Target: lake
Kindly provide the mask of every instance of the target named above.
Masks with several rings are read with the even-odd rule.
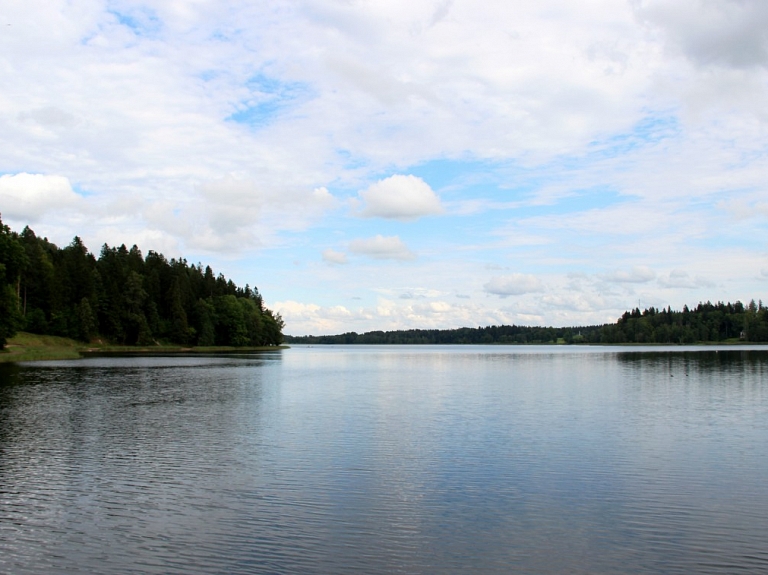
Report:
[[[768,352],[765,347],[671,348],[462,346],[299,346],[251,355],[100,358],[0,366],[0,573],[535,573],[542,574],[768,573]]]

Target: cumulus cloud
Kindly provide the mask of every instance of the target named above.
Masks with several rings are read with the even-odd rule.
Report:
[[[346,254],[342,252],[335,251],[331,249],[327,249],[322,252],[322,258],[324,262],[332,264],[345,264],[348,262]]]
[[[606,281],[620,283],[646,283],[654,279],[656,276],[655,272],[646,266],[635,266],[628,270],[616,270],[606,274],[603,277]]]
[[[380,180],[358,194],[365,204],[359,215],[363,217],[378,217],[405,221],[414,220],[423,216],[439,214],[443,212],[443,208],[437,195],[425,181],[418,177],[411,175],[394,175],[388,178]]]
[[[35,222],[48,212],[66,209],[76,209],[84,207],[83,198],[74,192],[67,177],[38,174],[19,173],[14,175],[6,175],[0,176],[0,212],[5,217],[22,221]]]
[[[355,253],[376,259],[385,260],[389,259],[394,260],[414,260],[416,256],[402,241],[398,236],[392,236],[386,237],[379,234],[374,237],[354,240],[349,244],[349,250]]]
[[[489,282],[484,285],[484,288],[487,293],[497,295],[503,298],[513,295],[522,295],[527,293],[540,292],[544,289],[540,280],[534,276],[529,274],[524,274],[516,273],[511,275],[497,276],[493,277]]]

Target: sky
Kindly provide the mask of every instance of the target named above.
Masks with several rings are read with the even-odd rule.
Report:
[[[146,2],[115,0],[5,0],[0,5],[0,208],[3,222],[19,232],[25,225],[64,248],[77,234],[96,256],[103,245],[131,245],[210,266],[239,285],[257,286],[269,307],[281,314],[291,335],[508,324],[566,326],[614,322],[626,309],[691,305],[704,301],[768,299],[768,3],[763,0],[407,0],[173,0]]]

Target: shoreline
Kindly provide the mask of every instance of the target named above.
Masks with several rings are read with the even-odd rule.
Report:
[[[35,361],[80,359],[87,357],[173,355],[192,355],[207,354],[220,355],[280,350],[289,348],[289,345],[271,346],[254,346],[242,347],[220,346],[193,347],[176,345],[164,346],[121,346],[98,344],[89,344],[62,337],[32,334],[24,332],[20,332],[9,339],[5,349],[0,352],[0,363],[9,363]]]

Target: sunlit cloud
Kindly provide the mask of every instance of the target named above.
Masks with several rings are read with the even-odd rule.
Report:
[[[47,213],[51,211],[72,210],[82,210],[87,206],[83,198],[74,192],[68,178],[61,176],[52,176],[40,174],[19,173],[14,175],[7,175],[0,176],[0,213],[7,218],[23,221],[36,222]]]
[[[443,211],[439,198],[426,182],[413,175],[394,175],[373,184],[359,194],[364,204],[359,214],[363,217],[377,217],[407,221],[416,219],[423,216],[439,214]]]

